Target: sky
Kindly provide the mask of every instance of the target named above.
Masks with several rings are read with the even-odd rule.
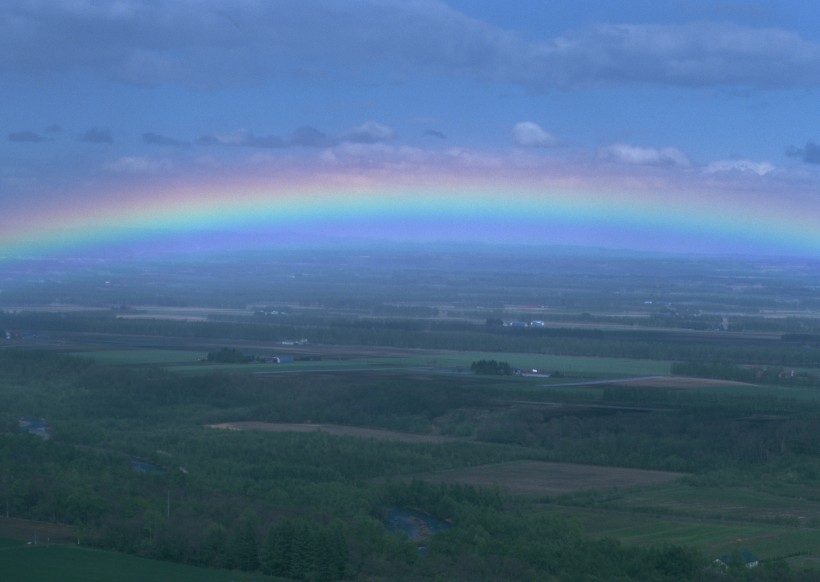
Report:
[[[820,7],[803,0],[542,1],[434,0],[5,0],[0,11],[0,256],[131,245],[161,245],[185,239],[194,248],[296,237],[323,240],[437,240],[573,245],[681,252],[782,254],[820,257],[820,126],[817,107],[820,82]]]

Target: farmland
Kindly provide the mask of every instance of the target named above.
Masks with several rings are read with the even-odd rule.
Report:
[[[0,320],[8,335],[0,351],[0,504],[0,535],[28,542],[34,531],[51,532],[72,546],[10,546],[8,567],[17,569],[28,551],[44,552],[43,564],[95,563],[104,572],[119,560],[138,571],[172,566],[249,580],[264,573],[285,573],[289,579],[571,579],[619,572],[622,579],[710,579],[715,556],[748,550],[763,559],[754,579],[812,579],[820,556],[820,454],[815,433],[820,414],[820,326],[814,294],[820,275],[804,263],[775,271],[760,263],[680,262],[640,258],[559,260],[546,255],[538,265],[456,253],[438,263],[382,256],[365,259],[296,257],[283,278],[274,264],[261,263],[246,271],[221,262],[193,267],[159,263],[145,267],[152,277],[105,272],[106,285],[98,285],[100,264],[71,264],[71,275],[29,280],[6,276]],[[397,508],[432,516],[449,526],[430,538],[422,560],[414,542],[386,529],[385,518]],[[49,439],[22,432],[20,417],[42,419]],[[474,362],[502,362],[512,374],[473,371]],[[287,573],[279,556],[294,544],[311,549],[287,556]],[[222,268],[239,274],[229,287],[215,274]],[[395,268],[396,264],[416,264],[412,278]],[[227,354],[243,362],[221,361],[211,355]],[[355,262],[356,271],[335,267]]]
[[[676,480],[683,476],[678,473],[563,463],[553,463],[533,461],[516,461],[507,463],[480,466],[423,474],[413,477],[437,483],[462,483],[482,487],[498,486],[513,494],[535,497],[545,497],[587,490],[602,490],[607,491],[611,489],[654,485]]]

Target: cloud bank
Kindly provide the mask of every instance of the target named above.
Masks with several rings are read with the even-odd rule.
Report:
[[[322,0],[279,0],[271,3],[248,0],[177,0],[173,2],[147,2],[140,0],[49,2],[42,0],[7,0],[0,8],[0,71],[27,74],[82,71],[123,82],[144,84],[171,83],[203,88],[291,76],[308,71],[321,75],[352,76],[363,68],[381,67],[389,71],[428,70],[491,82],[513,84],[537,91],[584,86],[642,84],[693,87],[805,88],[820,86],[820,45],[786,29],[752,27],[720,22],[698,22],[671,25],[600,24],[533,41],[499,27],[465,15],[436,0],[348,0],[339,3]]]

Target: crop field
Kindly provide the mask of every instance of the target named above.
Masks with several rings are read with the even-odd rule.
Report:
[[[416,475],[415,478],[438,483],[461,483],[476,486],[499,486],[513,494],[540,497],[590,490],[603,490],[624,487],[645,486],[674,481],[682,477],[680,473],[564,463],[558,463],[534,461],[516,461],[512,462],[487,465]]]
[[[484,359],[503,360],[515,368],[526,370],[536,369],[550,373],[558,371],[562,377],[542,377],[537,380],[546,385],[581,379],[616,379],[637,376],[661,376],[669,374],[670,361],[635,360],[623,358],[599,358],[572,356],[549,356],[541,354],[501,354],[483,353],[445,354],[434,353],[401,357],[355,357],[343,359],[330,359],[279,364],[250,363],[246,364],[219,364],[203,362],[195,362],[191,364],[165,366],[168,371],[186,373],[230,372],[235,373],[284,373],[338,370],[356,371],[361,370],[393,370],[422,371],[452,374],[468,373],[473,362]]]
[[[113,580],[124,582],[142,582],[146,580],[172,580],[180,582],[253,582],[274,579],[265,575],[209,568],[202,568],[136,557],[125,554],[69,545],[40,544],[32,545],[6,540],[0,546],[0,570],[3,580],[59,580],[63,582],[109,582]]]
[[[626,376],[669,375],[671,362],[667,361],[656,361],[622,358],[572,356],[541,354],[474,352],[446,352],[444,353],[434,353],[414,359],[406,359],[406,365],[427,365],[431,367],[452,370],[469,369],[471,363],[480,360],[502,360],[509,363],[511,367],[526,370],[534,368],[548,373],[559,370],[563,375],[592,377],[601,376],[613,377]]]
[[[92,359],[100,363],[115,365],[160,365],[169,371],[187,373],[234,372],[257,373],[280,373],[321,370],[365,370],[372,369],[421,370],[454,373],[469,371],[471,363],[480,360],[503,360],[513,367],[525,370],[536,369],[548,373],[559,371],[564,378],[540,378],[543,383],[556,383],[579,378],[618,378],[638,376],[668,376],[671,362],[605,357],[559,356],[543,354],[501,354],[489,352],[464,352],[440,351],[401,353],[394,349],[344,350],[337,352],[333,346],[311,346],[311,353],[322,359],[276,364],[261,363],[233,364],[205,362],[206,352],[189,350],[166,349],[99,350],[73,353],[79,356]],[[271,354],[288,354],[289,350],[279,350],[274,346],[254,346],[247,351],[254,353],[262,350]]]
[[[66,525],[14,518],[0,517],[0,538],[8,538],[16,540],[33,541],[38,540],[44,542],[72,542],[76,540],[76,534],[73,528]]]
[[[137,350],[119,350],[84,352],[76,352],[72,354],[78,356],[91,359],[98,363],[114,365],[162,365],[186,363],[195,363],[205,358],[207,354],[200,352],[181,350],[141,349]]]
[[[677,376],[652,376],[641,378],[630,378],[621,380],[617,380],[614,384],[623,385],[640,388],[681,389],[725,388],[740,387],[747,387],[751,386],[750,384],[736,381],[705,378],[701,378]]]
[[[460,441],[464,439],[434,435],[423,435],[376,429],[328,424],[290,423],[273,423],[248,421],[246,422],[223,423],[208,425],[212,428],[227,430],[254,430],[270,432],[314,432],[319,431],[334,435],[395,441],[411,443],[439,443]]]
[[[737,550],[749,550],[762,559],[789,558],[794,562],[820,561],[820,529],[806,528],[793,526],[723,520],[694,519],[640,512],[547,505],[542,508],[549,514],[563,517],[575,523],[591,535],[614,538],[626,544],[644,546],[671,544],[697,547],[706,555],[715,557]]]
[[[820,502],[815,500],[783,496],[768,492],[739,487],[695,487],[684,484],[672,484],[664,487],[653,488],[638,492],[630,492],[619,498],[607,500],[607,506],[625,509],[658,510],[666,512],[695,517],[727,519],[784,520],[792,520],[796,523],[820,523]]]

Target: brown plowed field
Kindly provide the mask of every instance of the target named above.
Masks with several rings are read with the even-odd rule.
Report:
[[[684,475],[679,473],[600,466],[532,461],[515,461],[507,463],[487,465],[416,475],[413,477],[431,482],[452,484],[459,483],[477,486],[500,486],[515,494],[537,496],[557,495],[579,491],[663,484],[673,481]]]
[[[73,528],[67,525],[13,518],[0,517],[0,537],[21,540],[29,542],[46,543],[76,543],[77,537]]]

